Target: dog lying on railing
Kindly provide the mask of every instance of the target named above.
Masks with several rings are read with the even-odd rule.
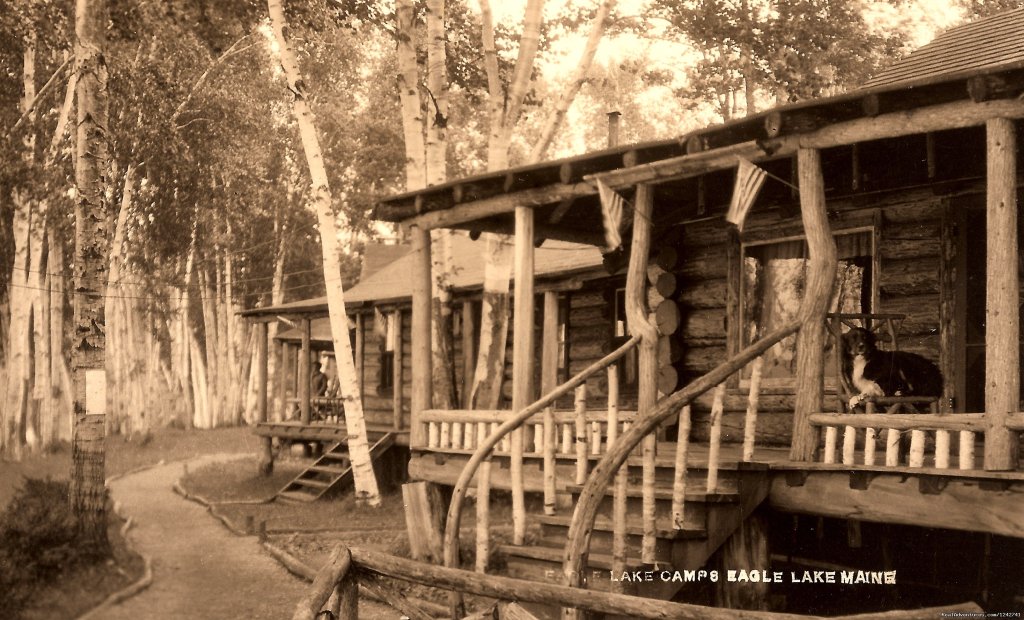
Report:
[[[877,338],[874,332],[863,328],[853,328],[843,336],[843,368],[851,384],[859,393],[850,398],[849,407],[851,411],[869,398],[904,396],[939,397],[942,393],[944,380],[941,371],[933,362],[918,354],[900,351],[887,351],[877,348]]]

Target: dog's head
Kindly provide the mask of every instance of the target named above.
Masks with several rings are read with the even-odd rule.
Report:
[[[844,347],[848,355],[853,356],[860,355],[864,355],[876,349],[877,336],[872,331],[862,328],[853,328],[843,336]]]

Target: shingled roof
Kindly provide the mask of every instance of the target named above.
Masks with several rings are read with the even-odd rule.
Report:
[[[1024,8],[1001,13],[953,28],[937,36],[934,40],[883,70],[865,84],[865,88],[901,86],[923,81],[929,81],[939,76],[947,76],[962,73],[973,73],[979,70],[1016,64],[1024,65]]]
[[[352,306],[368,303],[402,301],[411,299],[412,277],[414,270],[412,254],[407,253],[396,260],[372,273],[344,293],[346,304]],[[537,278],[587,273],[599,275],[608,275],[603,269],[602,256],[596,247],[553,240],[548,240],[535,251],[535,274]],[[455,291],[471,291],[482,287],[484,263],[483,254],[486,244],[483,239],[475,241],[463,234],[454,234],[452,238],[451,250],[454,269],[452,284]],[[318,297],[279,305],[248,310],[242,316],[255,316],[299,314],[325,314],[327,310],[327,297]]]

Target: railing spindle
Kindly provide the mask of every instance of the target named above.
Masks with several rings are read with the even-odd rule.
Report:
[[[586,480],[588,465],[587,444],[586,411],[586,392],[587,392],[585,383],[577,387],[575,391],[575,430],[576,462],[576,476],[575,480],[576,484],[584,484]]]
[[[746,413],[744,430],[743,461],[750,462],[753,458],[755,447],[760,385],[763,366],[763,357],[758,357],[752,362],[750,384],[748,398],[748,405]]]
[[[948,469],[950,464],[950,448],[951,438],[950,431],[942,430],[936,431],[935,448],[935,467],[941,469]]]
[[[594,455],[599,455],[602,441],[601,426],[600,421],[591,421],[590,428],[590,453]]]
[[[428,446],[431,448],[439,448],[440,446],[439,431],[437,423],[431,422],[428,425]]]
[[[895,429],[887,429],[886,442],[886,466],[894,467],[899,465],[900,430]]]
[[[453,422],[451,425],[452,449],[460,449],[464,448],[462,423],[458,422]]]
[[[607,449],[611,449],[617,437],[618,431],[619,397],[618,367],[616,363],[608,367],[607,371],[608,393],[607,426]]]
[[[478,423],[467,422],[463,424],[463,449],[470,450],[475,447],[475,441]]]
[[[544,453],[544,448],[546,440],[546,434],[544,423],[533,425],[534,433],[534,453],[541,455]]]
[[[973,432],[969,431],[961,431],[959,445],[959,470],[966,470],[974,469],[974,456],[975,436]]]
[[[617,579],[612,583],[620,591],[624,584],[619,580],[627,565],[627,517],[628,465],[623,463],[616,475],[613,498],[613,527],[612,570]]]
[[[443,421],[440,425],[440,444],[442,448],[450,448],[454,447],[451,442],[451,424]]]
[[[481,462],[477,475],[476,522],[476,547],[475,570],[484,574],[488,569],[490,549],[489,532],[489,505],[491,465],[491,456]]]
[[[552,407],[548,407],[544,410],[543,437],[543,467],[544,489],[544,512],[548,515],[554,515],[556,511],[556,486],[555,482],[556,456],[556,432]]]
[[[569,455],[573,453],[573,432],[572,427],[569,423],[561,424],[562,434],[561,449],[560,451],[562,454]]]
[[[721,382],[715,389],[710,421],[711,425],[710,432],[707,483],[707,493],[717,493],[718,481],[719,456],[721,439],[722,420],[724,409],[724,401],[726,386],[725,382]]]
[[[835,464],[835,454],[837,442],[837,427],[833,426],[829,426],[825,428],[825,441],[822,462],[826,464]]]
[[[874,428],[865,428],[864,462],[865,466],[872,466],[875,464],[876,456],[876,445],[877,433]]]
[[[844,430],[843,446],[842,451],[842,461],[844,465],[851,465],[855,464],[855,449],[857,432],[855,427],[850,426],[846,426]]]
[[[909,467],[922,467],[924,462],[925,440],[925,431],[916,429],[911,431],[911,439],[909,461]]]
[[[678,432],[674,468],[673,496],[672,501],[672,521],[674,529],[682,529],[685,518],[685,499],[687,480],[687,458],[689,439],[691,428],[691,405],[686,405],[681,409],[678,420]]]

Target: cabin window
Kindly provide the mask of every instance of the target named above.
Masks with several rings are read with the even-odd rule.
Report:
[[[805,293],[808,261],[806,242],[802,237],[744,245],[743,252],[741,321],[743,345],[747,345],[796,318]],[[872,269],[874,251],[873,232],[869,229],[843,232],[835,235],[838,253],[837,283],[828,312],[871,313],[874,288]],[[765,354],[762,381],[765,386],[792,386],[796,373],[796,334],[785,339]],[[826,354],[826,377],[832,384],[835,380],[829,369],[835,368],[834,347],[830,347]]]
[[[394,374],[395,354],[398,336],[394,314],[389,313],[379,313],[377,319],[377,328],[381,337],[380,390],[389,392],[394,386]]]
[[[614,302],[612,306],[612,332],[611,345],[613,351],[628,341],[629,335],[626,314],[626,293],[625,288],[617,288],[614,292]],[[621,358],[618,365],[619,375],[619,386],[621,395],[635,395],[637,391],[638,363],[638,353],[635,346],[631,351]]]

